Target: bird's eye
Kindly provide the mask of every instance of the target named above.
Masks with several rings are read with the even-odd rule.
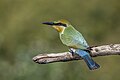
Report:
[[[60,23],[56,24],[59,25],[63,25]]]
[[[62,23],[59,23],[55,24],[55,25],[67,27],[67,25]]]

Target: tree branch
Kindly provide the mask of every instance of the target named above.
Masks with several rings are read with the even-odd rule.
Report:
[[[33,61],[40,64],[44,64],[56,62],[63,62],[75,60],[81,60],[82,58],[76,54],[74,55],[73,55],[69,52],[65,52],[61,53],[57,53],[45,54],[40,54],[34,57],[33,56]],[[120,55],[120,44],[111,44],[109,45],[105,45],[94,47],[91,48],[91,54],[89,54],[93,57],[101,56],[114,55]]]

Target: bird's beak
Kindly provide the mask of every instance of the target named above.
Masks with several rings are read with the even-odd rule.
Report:
[[[50,26],[54,25],[54,22],[44,22],[41,24],[52,25]]]
[[[64,29],[62,27],[58,26],[56,26],[54,22],[43,22],[43,24],[50,25],[59,32],[60,32]]]

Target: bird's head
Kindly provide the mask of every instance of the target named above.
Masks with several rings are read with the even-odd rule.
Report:
[[[62,18],[62,20],[50,22],[43,22],[43,24],[50,25],[51,26],[59,32],[65,31],[63,30],[68,27],[69,27],[69,22],[67,20],[63,20]]]

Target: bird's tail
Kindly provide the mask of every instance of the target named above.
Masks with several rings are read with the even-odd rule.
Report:
[[[83,58],[90,70],[98,69],[100,67],[95,61],[94,62],[92,58],[87,55],[86,54]]]
[[[98,69],[100,66],[90,57],[89,53],[83,50],[78,50],[77,53],[78,54],[83,58],[90,70]]]

